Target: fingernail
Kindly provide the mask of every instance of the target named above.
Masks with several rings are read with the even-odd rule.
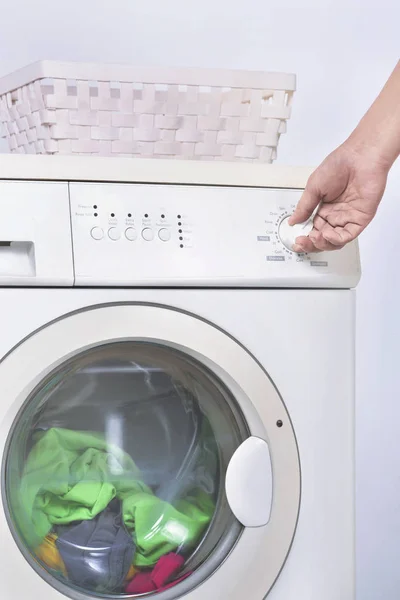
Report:
[[[294,244],[293,247],[292,246],[294,252],[299,253],[300,253],[304,252],[304,250],[301,245],[297,244]]]

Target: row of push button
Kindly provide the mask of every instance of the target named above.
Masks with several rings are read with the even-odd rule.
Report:
[[[107,231],[108,237],[115,242],[121,238],[121,231],[116,227],[112,227]],[[136,228],[128,227],[124,233],[126,239],[130,241],[135,241],[138,237]],[[155,235],[154,230],[148,227],[142,230],[141,235],[145,241],[152,241]],[[166,228],[161,228],[158,232],[158,237],[160,240],[165,242],[170,240],[171,234],[170,230]],[[94,227],[91,231],[92,238],[96,240],[101,240],[104,236],[104,230],[100,227]]]

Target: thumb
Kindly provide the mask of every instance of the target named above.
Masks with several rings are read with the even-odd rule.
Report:
[[[310,218],[313,212],[320,202],[321,198],[321,194],[319,190],[319,186],[315,185],[313,178],[312,176],[308,181],[306,187],[294,212],[289,219],[289,224],[294,225],[305,221]]]

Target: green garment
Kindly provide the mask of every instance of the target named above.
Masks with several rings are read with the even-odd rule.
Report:
[[[215,507],[211,497],[199,490],[192,496],[177,502],[176,507],[154,496],[142,492],[134,493],[126,498],[123,502],[123,517],[126,527],[133,533],[133,537],[136,544],[136,552],[134,560],[134,564],[139,567],[146,567],[154,565],[161,556],[177,549],[182,545],[193,546],[199,539],[201,534],[209,523],[214,512]]]
[[[20,532],[31,549],[36,548],[55,525],[64,525],[77,521],[92,519],[107,507],[111,500],[116,497],[122,501],[124,521],[137,547],[134,563],[141,566],[153,566],[164,553],[175,550],[183,544],[190,546],[195,544],[211,519],[215,507],[210,497],[201,492],[193,492],[191,496],[177,502],[176,507],[157,498],[140,479],[140,472],[131,457],[115,445],[109,444],[102,434],[54,428],[37,435],[37,440],[26,461],[21,481],[18,508],[14,513]]]

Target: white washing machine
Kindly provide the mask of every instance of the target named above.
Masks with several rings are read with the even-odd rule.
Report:
[[[43,600],[156,597],[160,600],[354,600],[354,291],[361,273],[356,243],[337,253],[297,256],[281,242],[282,223],[297,203],[309,170],[250,165],[200,164],[115,159],[3,156],[0,161],[0,355],[0,445],[2,455],[0,533],[0,597],[4,600]]]

